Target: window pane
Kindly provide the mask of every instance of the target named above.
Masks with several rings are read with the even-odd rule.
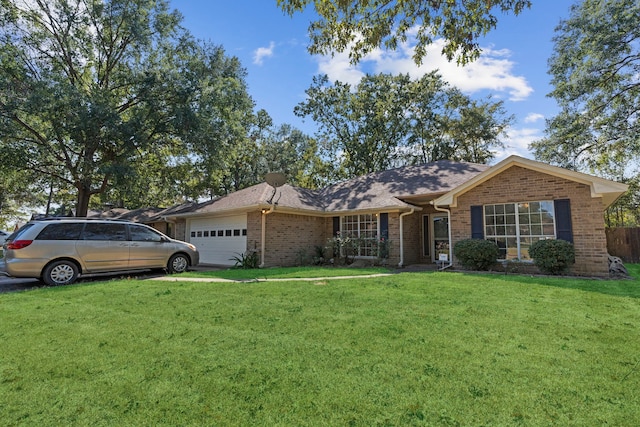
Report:
[[[539,212],[540,210],[540,203],[538,202],[531,202],[530,205],[530,212]]]
[[[39,240],[79,240],[81,232],[84,225],[83,223],[61,223],[53,224],[53,223],[46,226],[39,234],[36,239]]]
[[[495,210],[496,214],[504,214],[504,205],[495,205]]]
[[[341,233],[344,238],[349,236],[361,239],[359,248],[356,255],[361,256],[376,256],[377,252],[377,234],[378,232],[377,215],[371,214],[365,214],[361,215],[348,215],[341,218]]]
[[[485,205],[484,209],[485,213],[485,215],[493,215],[495,211],[494,209],[494,205]]]
[[[162,236],[150,229],[142,226],[134,225],[129,226],[130,237],[132,241],[137,241],[158,242],[162,241]]]
[[[497,238],[494,240],[498,246],[500,255],[499,256],[500,259],[506,259],[507,248],[506,243],[506,238]]]
[[[95,223],[87,223],[84,230],[83,235],[83,240],[103,240],[126,241],[127,239],[125,224],[117,224]]]
[[[508,214],[514,214],[515,212],[515,204],[510,203],[505,205],[505,212]]]
[[[516,223],[516,218],[514,214],[509,214],[505,216],[506,224],[511,225],[515,225]]]

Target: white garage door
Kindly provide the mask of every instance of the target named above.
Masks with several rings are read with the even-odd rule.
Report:
[[[247,219],[246,214],[230,216],[201,219],[194,219],[190,221],[190,242],[197,246],[200,253],[200,262],[203,264],[226,265],[234,265],[233,257],[246,252]]]

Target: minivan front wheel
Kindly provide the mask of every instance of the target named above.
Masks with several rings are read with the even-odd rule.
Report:
[[[189,260],[186,255],[182,254],[174,254],[169,260],[167,268],[168,273],[172,274],[177,273],[181,273],[186,271],[189,265]]]
[[[43,270],[42,279],[47,285],[52,286],[65,285],[73,283],[77,279],[79,272],[78,268],[74,262],[67,260],[60,260],[50,264]]]

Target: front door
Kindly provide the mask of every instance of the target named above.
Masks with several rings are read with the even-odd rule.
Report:
[[[448,217],[445,215],[431,215],[431,221],[433,241],[432,251],[433,257],[433,261],[439,261],[441,253],[449,256],[449,230]]]

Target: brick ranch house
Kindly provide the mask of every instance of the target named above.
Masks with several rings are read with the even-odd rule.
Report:
[[[233,265],[232,257],[249,250],[257,250],[262,267],[295,265],[303,253],[312,254],[316,245],[324,246],[338,231],[371,240],[360,247],[359,257],[375,260],[375,242],[382,236],[388,236],[390,247],[389,265],[407,266],[444,260],[456,267],[451,247],[458,241],[469,238],[481,238],[496,241],[505,260],[529,261],[528,248],[533,241],[549,238],[566,239],[574,244],[577,258],[572,273],[589,276],[608,276],[608,262],[603,211],[627,190],[627,185],[512,155],[494,166],[444,160],[373,173],[336,184],[320,190],[312,190],[285,185],[275,189],[265,182],[211,201],[161,216],[162,220],[172,225],[175,237],[194,243],[200,250],[202,263],[216,265]]]

